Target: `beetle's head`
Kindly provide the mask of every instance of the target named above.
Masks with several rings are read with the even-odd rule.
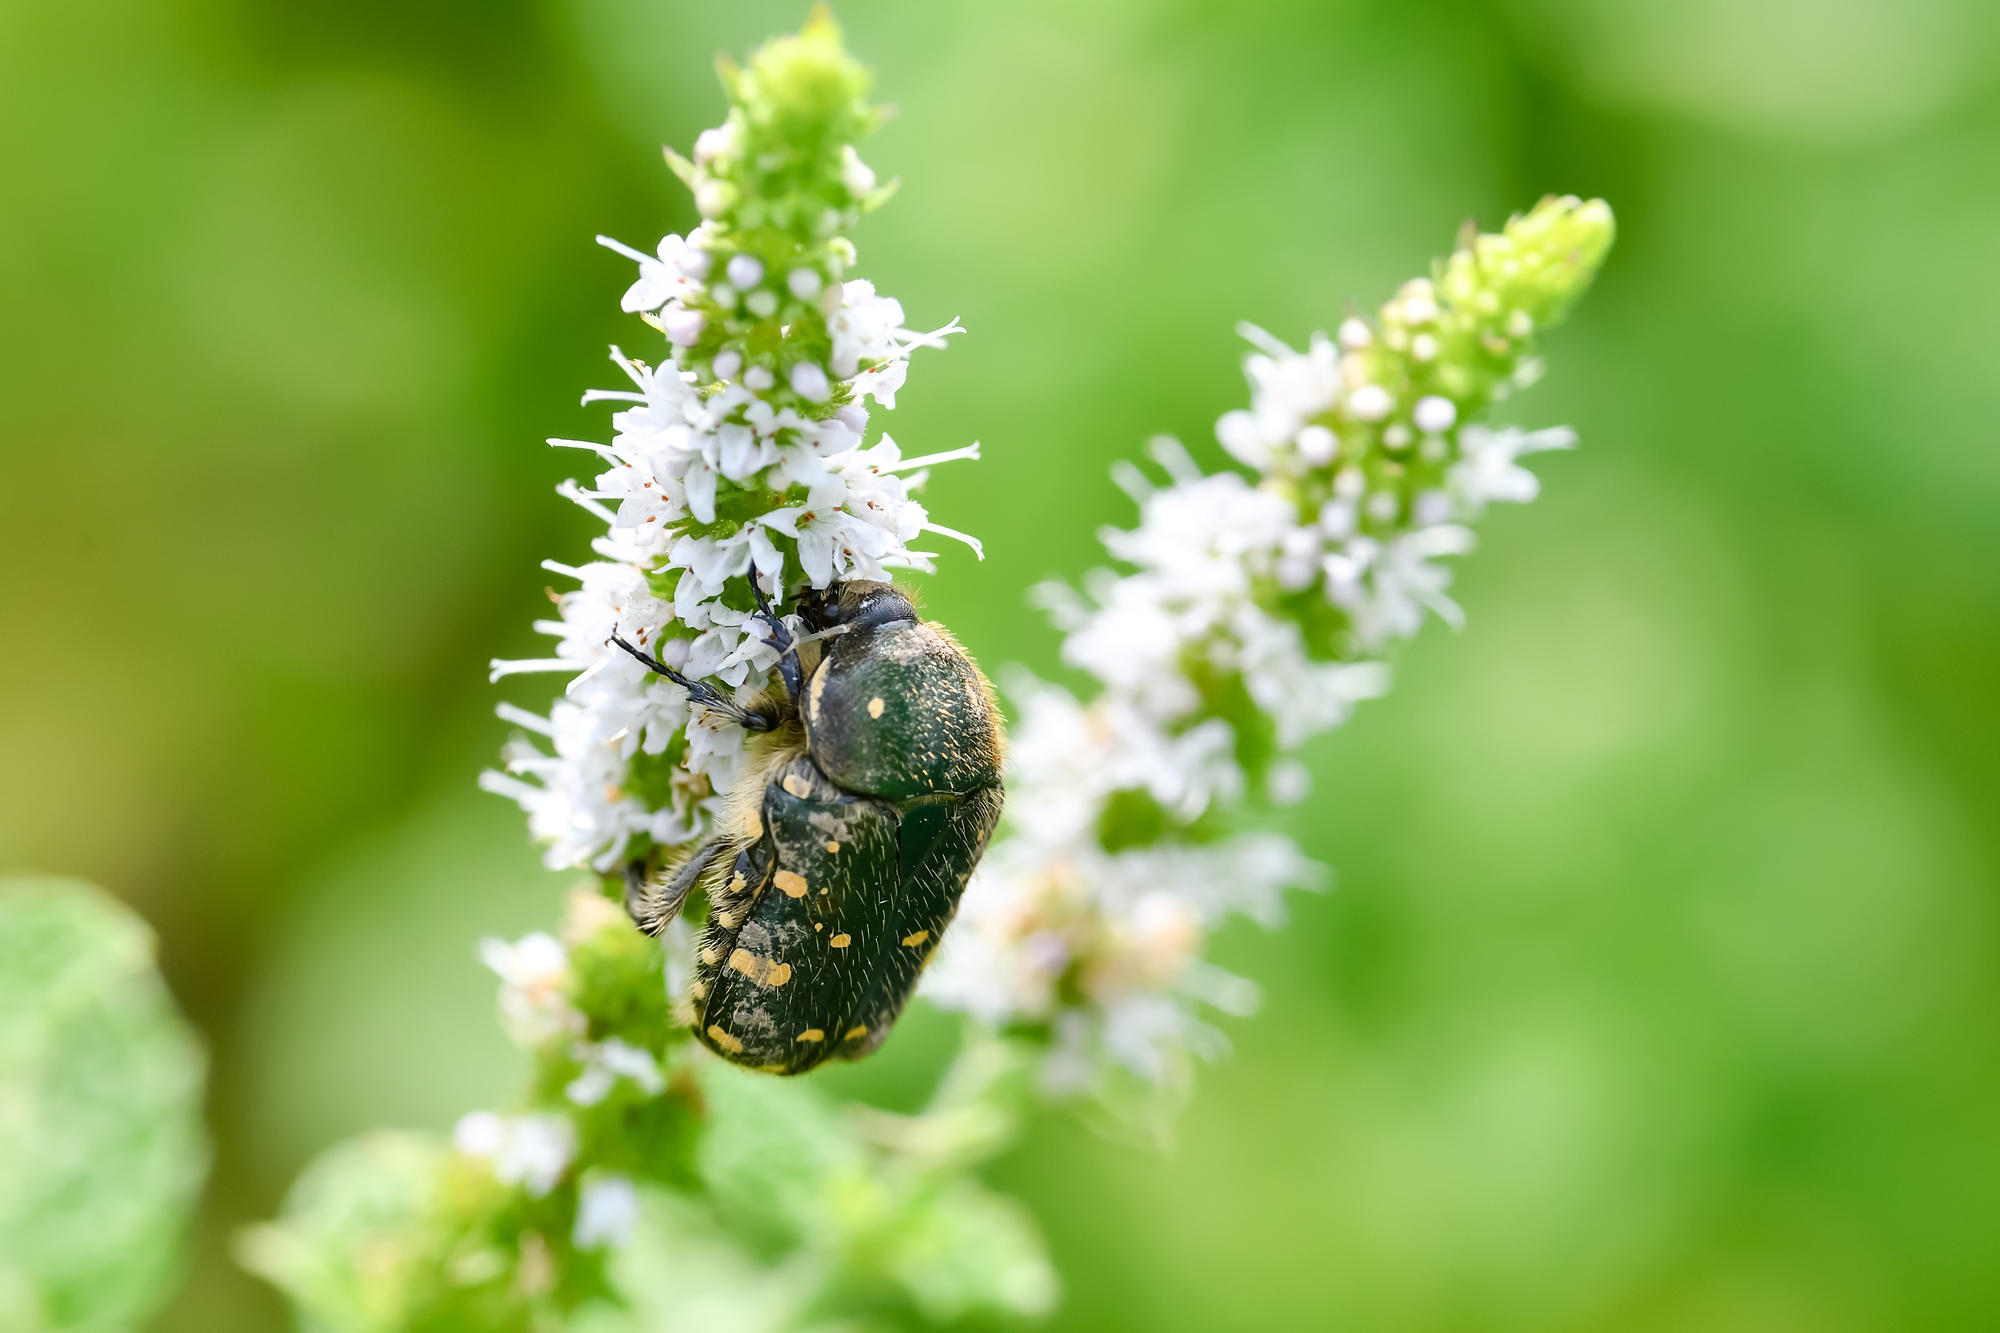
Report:
[[[858,629],[917,619],[916,611],[908,596],[890,583],[865,581],[849,581],[833,584],[823,590],[807,589],[798,596],[797,612],[812,632],[819,632],[843,625]]]

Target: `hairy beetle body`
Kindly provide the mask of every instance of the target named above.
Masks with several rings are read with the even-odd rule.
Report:
[[[831,1058],[856,1059],[878,1048],[911,996],[1001,815],[1003,734],[990,686],[944,629],[918,620],[906,596],[887,585],[856,582],[833,587],[800,607],[808,627],[838,636],[788,648],[780,667],[787,693],[737,714],[761,730],[721,829],[662,885],[632,879],[627,903],[641,928],[657,934],[697,883],[706,888],[712,911],[699,946],[687,1012],[698,1040],[733,1062],[777,1073],[802,1073]]]

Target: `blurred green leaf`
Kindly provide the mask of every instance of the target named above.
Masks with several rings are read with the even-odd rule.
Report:
[[[199,1044],[173,1004],[154,966],[152,933],[131,911],[88,883],[58,878],[0,878],[0,1327],[12,1333],[115,1333],[138,1328],[150,1317],[180,1273],[185,1234],[209,1156],[200,1120],[204,1060]]]

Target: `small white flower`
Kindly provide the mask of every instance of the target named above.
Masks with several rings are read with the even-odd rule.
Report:
[[[499,1000],[504,1025],[517,1042],[531,1046],[577,1029],[579,1019],[566,998],[570,980],[567,953],[562,944],[547,933],[533,932],[512,944],[493,937],[481,941],[479,948],[482,961],[502,979]]]
[[[474,1112],[462,1118],[453,1131],[454,1147],[467,1156],[489,1159],[495,1178],[503,1184],[523,1186],[532,1198],[546,1197],[560,1181],[574,1157],[577,1144],[575,1126],[565,1117],[540,1114],[502,1116],[489,1112]]]
[[[1450,497],[1444,491],[1426,490],[1416,496],[1413,505],[1413,522],[1420,527],[1426,527],[1446,522],[1452,517],[1454,507]]]
[[[1524,454],[1575,447],[1575,433],[1565,428],[1526,432],[1511,427],[1498,430],[1476,425],[1467,427],[1460,435],[1461,460],[1449,473],[1449,489],[1468,516],[1476,516],[1491,502],[1528,503],[1539,495],[1539,480],[1515,461]]]
[[[748,253],[738,253],[730,258],[725,267],[726,278],[739,290],[746,290],[757,287],[762,281],[765,270],[762,261]]]
[[[583,1066],[582,1072],[565,1087],[565,1097],[578,1106],[596,1105],[609,1095],[620,1077],[631,1080],[647,1096],[657,1095],[665,1088],[664,1079],[657,1062],[650,1053],[613,1037],[601,1043],[581,1045],[579,1052]]]
[[[692,251],[680,235],[670,234],[659,242],[657,257],[648,256],[605,236],[597,237],[598,243],[637,261],[641,277],[626,291],[620,307],[629,313],[656,311],[669,302],[686,298],[699,290],[698,280],[706,266],[706,256]]]
[[[610,1174],[600,1174],[587,1179],[579,1191],[577,1213],[573,1229],[573,1242],[579,1250],[622,1247],[630,1241],[639,1221],[639,1197],[635,1185],[627,1177]]]
[[[455,1148],[466,1156],[491,1157],[498,1153],[507,1139],[507,1121],[492,1111],[475,1111],[465,1115],[455,1125],[452,1136]]]

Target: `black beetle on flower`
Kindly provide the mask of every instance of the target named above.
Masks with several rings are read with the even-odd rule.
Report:
[[[627,907],[640,930],[658,935],[700,886],[711,906],[689,999],[697,1039],[731,1062],[775,1073],[803,1073],[831,1058],[857,1059],[878,1048],[915,989],[1000,818],[1004,735],[992,689],[981,672],[943,626],[921,620],[907,594],[887,583],[851,581],[800,594],[797,612],[810,634],[796,641],[766,603],[760,616],[772,630],[783,688],[746,707],[711,685],[691,679],[618,638],[613,641],[653,671],[686,686],[693,701],[732,718],[755,734],[716,832],[668,875],[653,879],[642,860],[627,869]]]

